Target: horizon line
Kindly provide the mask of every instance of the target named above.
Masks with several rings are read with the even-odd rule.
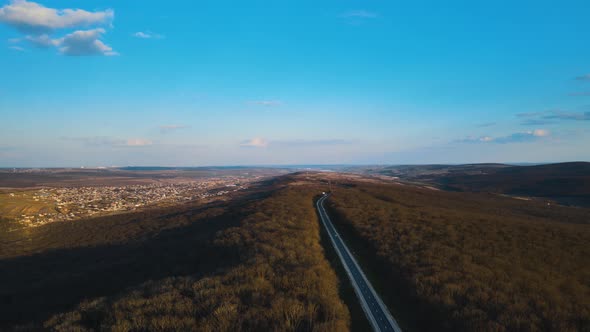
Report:
[[[136,165],[114,166],[29,166],[0,166],[0,169],[112,169],[135,168],[228,168],[232,167],[239,168],[289,168],[330,167],[348,167],[371,166],[417,166],[446,165],[450,166],[469,165],[480,165],[491,164],[515,166],[530,165],[543,165],[552,164],[575,163],[590,163],[590,160],[572,160],[570,161],[558,161],[536,162],[477,162],[455,163],[354,163],[332,164],[244,164],[222,165],[199,165],[183,166],[177,165],[173,166],[155,165]]]

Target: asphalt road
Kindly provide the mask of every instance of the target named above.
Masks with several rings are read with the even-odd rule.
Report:
[[[370,323],[375,331],[389,331],[402,332],[397,323],[379,297],[362,271],[358,264],[332,224],[324,208],[323,203],[330,196],[326,194],[319,199],[316,204],[322,223],[327,231],[334,247],[346,271],[360,301],[363,309]]]

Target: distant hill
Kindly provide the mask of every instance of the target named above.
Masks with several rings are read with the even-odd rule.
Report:
[[[471,174],[486,174],[492,172],[494,172],[499,169],[512,167],[510,165],[494,163],[487,163],[485,164],[473,164],[451,165],[442,165],[437,164],[429,165],[410,165],[388,166],[378,170],[377,173],[384,175],[397,176],[406,178],[423,179],[427,179],[434,177],[452,174]]]
[[[568,162],[562,163],[535,165],[513,165],[494,163],[454,165],[406,165],[384,166],[365,166],[348,169],[350,172],[382,176],[397,177],[407,182],[419,184],[427,184],[444,190],[470,192],[486,192],[520,196],[538,197],[550,199],[566,205],[590,206],[590,162]]]
[[[565,204],[582,205],[590,205],[590,162],[570,162],[564,163],[529,166],[516,166],[487,169],[486,173],[476,174],[463,174],[459,173],[449,174],[434,179],[435,183],[448,190],[463,191],[491,192],[512,195],[519,195],[550,198]]]
[[[176,178],[187,178],[200,179],[212,177],[234,176],[247,177],[262,177],[286,174],[290,170],[258,167],[238,167],[187,167],[183,168],[163,167],[136,167],[114,168],[54,168],[32,169],[0,169],[0,189],[5,188],[57,187],[72,186],[103,186],[136,185],[149,184]]]

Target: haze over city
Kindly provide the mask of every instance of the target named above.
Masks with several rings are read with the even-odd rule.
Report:
[[[0,1],[0,62],[0,167],[33,167],[139,165],[188,166],[215,165],[463,163],[468,162],[552,162],[590,159],[590,47],[582,32],[590,30],[586,1],[564,1],[558,6],[552,1],[498,1],[482,3],[467,1],[401,3],[378,1],[251,1],[238,3],[225,1],[181,1],[168,4],[152,1],[41,1]]]

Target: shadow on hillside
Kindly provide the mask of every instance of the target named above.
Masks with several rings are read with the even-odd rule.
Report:
[[[240,218],[235,214],[225,213],[220,216],[194,222],[186,226],[165,230],[154,237],[122,244],[54,250],[34,255],[0,260],[0,311],[2,315],[0,322],[0,329],[23,324],[40,323],[54,313],[70,310],[83,299],[117,294],[128,287],[140,284],[146,281],[172,276],[212,274],[230,265],[234,260],[232,254],[213,247],[211,241],[217,231],[237,224]]]

